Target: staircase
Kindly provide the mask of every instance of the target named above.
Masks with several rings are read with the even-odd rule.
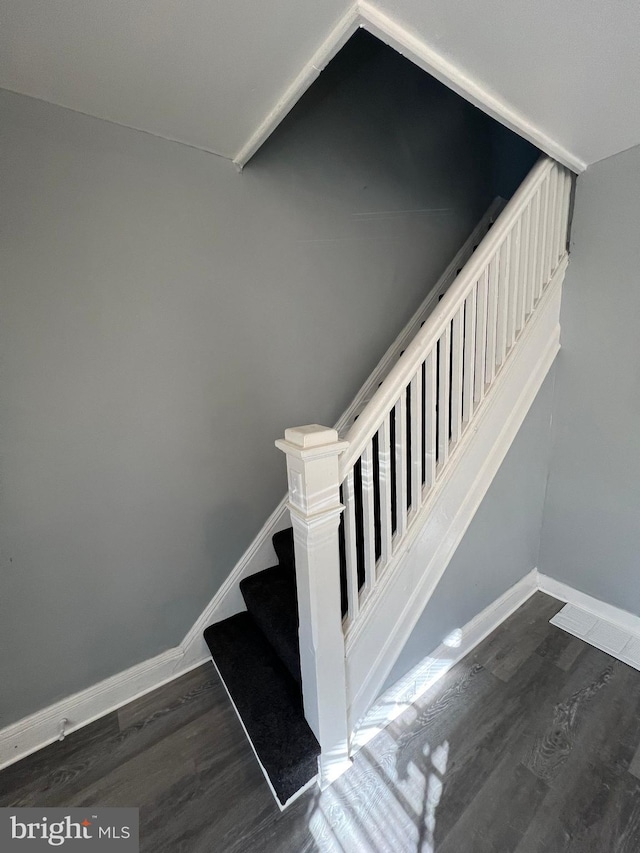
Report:
[[[241,580],[240,589],[247,610],[208,627],[204,638],[277,800],[282,806],[317,776],[323,788],[350,766],[358,723],[371,707],[487,490],[558,351],[561,290],[567,263],[567,237],[572,180],[570,172],[548,158],[541,158],[508,204],[497,199],[435,288],[380,363],[339,424],[339,430],[315,425],[289,429],[277,444],[287,455],[291,526],[272,537],[279,564]]]

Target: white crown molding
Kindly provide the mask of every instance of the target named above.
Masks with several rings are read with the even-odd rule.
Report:
[[[536,146],[545,153],[575,172],[583,172],[587,167],[587,163],[556,142],[541,129],[527,119],[525,115],[491,91],[431,47],[423,40],[366,0],[359,0],[358,7],[361,23],[364,28],[471,103]]]
[[[233,158],[234,164],[241,170],[281,122],[326,66],[357,30],[362,27],[492,117],[529,141],[545,153],[577,173],[583,172],[587,167],[587,163],[555,141],[517,109],[484,86],[393,18],[366,0],[358,0],[337,23],[311,58],[249,138]]]
[[[260,124],[233,158],[234,163],[238,169],[242,169],[300,99],[332,59],[361,25],[358,4],[356,3],[342,16],[309,61],[295,78]]]

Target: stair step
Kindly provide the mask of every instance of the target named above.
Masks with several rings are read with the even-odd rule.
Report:
[[[279,800],[283,804],[310,781],[317,773],[317,757],[320,751],[317,741],[304,718],[299,686],[284,667],[248,613],[241,613],[206,628],[204,636],[217,667],[261,763]]]
[[[272,537],[273,544],[280,566],[285,568],[288,567],[294,568],[295,564],[293,537],[293,528],[288,528],[278,532]]]
[[[291,568],[276,566],[253,575],[241,581],[240,588],[249,612],[258,626],[294,679],[301,684],[301,676],[298,633],[298,612],[295,570]]]

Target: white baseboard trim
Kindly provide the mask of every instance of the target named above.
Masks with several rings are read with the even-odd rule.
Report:
[[[640,617],[617,607],[606,603],[544,574],[538,573],[538,585],[539,589],[557,599],[573,605],[628,632],[640,636]]]
[[[59,739],[65,718],[64,731],[67,735],[118,709],[124,705],[158,688],[199,665],[189,666],[184,664],[184,654],[180,646],[141,663],[61,700],[0,730],[0,770]]]
[[[554,140],[506,101],[501,99],[487,87],[463,71],[414,32],[366,0],[357,0],[337,22],[316,51],[234,157],[233,161],[238,169],[242,169],[290,111],[327,65],[358,29],[362,27],[483,111],[531,142],[537,147],[578,174],[586,169],[586,163]]]
[[[421,696],[521,606],[538,588],[538,572],[533,568],[530,572],[461,628],[449,635],[443,643],[408,673],[380,696],[374,705],[357,726],[354,736],[353,752],[359,750],[383,728],[395,719]]]
[[[555,625],[640,671],[640,617],[595,598],[533,569],[518,582],[461,628],[454,632],[436,649],[408,673],[382,694],[358,725],[354,734],[353,754],[367,744],[379,731],[392,722],[496,629],[538,590],[566,603],[565,607],[549,621]]]
[[[539,589],[566,603],[564,607],[550,620],[552,624],[640,671],[640,617],[623,610],[570,587],[563,583],[541,574],[539,578]]]
[[[591,640],[583,629],[581,638],[636,668],[640,668],[640,639],[640,617],[592,597],[533,569],[519,581],[436,649],[416,667],[381,696],[357,726],[353,749],[360,749],[382,728],[392,721],[513,613],[538,589],[630,635],[639,644],[618,652]],[[201,659],[189,660],[183,647],[179,646],[70,696],[0,730],[0,770],[56,741],[59,737],[62,720],[66,718],[65,734],[70,734],[138,698],[168,683],[211,659],[208,651]],[[580,636],[570,625],[559,624],[563,629]]]

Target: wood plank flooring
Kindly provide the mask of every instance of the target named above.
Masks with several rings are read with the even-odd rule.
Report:
[[[539,592],[474,651],[357,755],[353,767],[327,791],[310,790],[283,813],[279,812],[213,666],[208,664],[0,773],[0,806],[140,806],[141,850],[156,853],[289,853],[574,853],[639,853],[640,837],[640,673],[547,623],[562,604]]]

